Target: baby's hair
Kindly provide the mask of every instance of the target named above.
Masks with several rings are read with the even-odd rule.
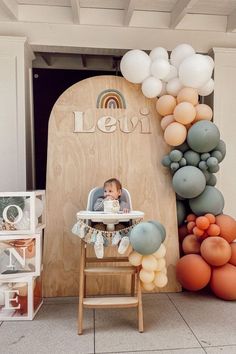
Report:
[[[108,180],[104,182],[104,187],[108,184],[115,183],[118,191],[120,189],[121,191],[122,187],[121,183],[118,179],[114,178],[112,178],[108,179]]]

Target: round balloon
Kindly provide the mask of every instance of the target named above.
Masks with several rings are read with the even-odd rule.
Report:
[[[166,115],[168,116],[164,116],[162,119],[160,125],[161,123],[161,127],[164,131],[165,130],[167,126],[173,122],[174,122],[174,116],[172,115]]]
[[[181,144],[185,141],[187,135],[187,131],[186,127],[182,124],[177,122],[172,122],[174,123],[169,124],[165,130],[164,134],[164,138],[167,144],[171,145],[172,146],[177,146]]]
[[[197,90],[189,87],[183,87],[179,92],[177,96],[177,103],[185,102],[189,102],[190,103],[194,106],[198,104],[198,94]]]
[[[168,53],[166,49],[162,47],[157,47],[153,49],[152,49],[149,55],[152,61],[153,61],[160,58],[165,59],[167,62],[168,60]]]
[[[193,126],[188,130],[187,139],[188,144],[194,151],[202,153],[207,152],[208,152],[212,150],[216,147],[220,140],[220,134],[219,130],[215,124],[207,120],[202,120],[192,125]]]
[[[162,234],[160,230],[153,224],[148,222],[142,222],[137,225],[134,226],[130,233],[130,242],[134,250],[142,255],[149,255],[154,253],[160,246],[162,242]]]
[[[213,112],[210,106],[209,106],[205,104],[198,104],[195,106],[196,112],[196,116],[194,122],[196,122],[200,120],[211,120],[213,116]]]
[[[162,58],[157,58],[151,63],[151,67],[150,69],[151,73],[154,77],[158,79],[162,79],[168,75],[170,71],[170,65],[168,61]]]
[[[173,187],[176,193],[182,197],[187,198],[194,198],[198,196],[204,191],[206,184],[206,180],[204,175],[201,171],[201,170],[196,167],[192,166],[187,166],[180,168],[174,175],[172,181]]]
[[[170,56],[170,60],[171,64],[178,68],[181,62],[186,58],[195,54],[195,50],[188,44],[183,43],[175,47],[172,51]]]
[[[179,78],[183,85],[184,86],[195,88],[197,89],[202,87],[204,85],[210,80],[212,73],[213,69],[211,64],[210,63],[205,57],[204,55],[198,54],[192,54],[194,55],[190,56],[183,60],[179,67]]]
[[[221,214],[224,207],[224,199],[222,194],[217,188],[210,186],[207,185],[202,193],[197,197],[189,200],[189,205],[193,213],[199,216],[199,215],[203,215],[207,213],[212,213],[210,214],[216,215]]]
[[[162,89],[162,81],[154,77],[150,76],[144,80],[142,84],[141,89],[145,97],[149,98],[153,98],[158,96],[160,93]]]
[[[212,78],[200,88],[198,90],[198,94],[201,96],[207,96],[213,92],[214,88],[214,81]]]
[[[159,221],[155,220],[149,220],[151,221],[147,221],[149,222],[156,226],[160,232],[161,233],[162,241],[163,243],[165,240],[166,236],[166,232],[165,228]]]
[[[176,105],[176,99],[171,95],[163,95],[157,100],[156,107],[158,113],[162,116],[171,115],[173,112]]]
[[[121,72],[125,79],[133,83],[142,83],[149,75],[150,77],[150,70],[151,60],[148,54],[141,50],[135,49],[129,51],[123,56],[121,60],[120,65]]]
[[[222,299],[227,300],[236,300],[236,267],[233,265],[228,263],[220,267],[213,268],[212,275],[210,283],[211,288],[215,295]]]
[[[167,86],[166,84],[166,89],[167,93],[173,96],[177,96],[179,92],[182,88],[183,86],[178,77],[176,77],[168,81]]]

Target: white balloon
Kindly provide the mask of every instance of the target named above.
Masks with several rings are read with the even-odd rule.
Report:
[[[213,58],[210,56],[206,55],[205,58],[209,61],[212,66],[213,70],[215,65]]]
[[[162,89],[158,96],[159,97],[160,97],[167,94],[166,87],[166,83],[162,81]]]
[[[152,98],[157,97],[160,93],[162,89],[162,84],[161,80],[151,76],[144,80],[144,81],[141,88],[144,95],[145,96],[148,98]]]
[[[213,69],[211,64],[209,60],[203,55],[199,54],[195,54],[187,58],[180,64],[179,71],[179,76],[180,80],[184,86],[195,88],[199,88],[206,84],[210,79],[212,74]]]
[[[151,74],[155,77],[159,79],[162,79],[168,75],[170,71],[170,66],[169,62],[162,58],[158,58],[152,62],[150,70],[151,70]]]
[[[30,215],[29,210],[28,212],[27,210],[23,212],[23,216],[19,222],[15,224],[16,229],[19,230],[26,230],[30,229]]]
[[[167,82],[174,78],[178,76],[178,73],[176,67],[172,65],[170,65],[170,69],[169,73],[165,78],[164,76],[163,81]]]
[[[167,93],[173,96],[177,96],[179,92],[183,87],[183,85],[180,81],[178,77],[172,79],[167,83],[166,87]]]
[[[158,59],[160,58],[164,58],[162,59],[168,60],[168,53],[166,49],[162,47],[157,47],[153,49],[152,50],[149,55],[152,61],[156,60],[158,57]]]
[[[129,51],[122,57],[120,65],[121,72],[124,77],[129,81],[133,83],[140,83],[144,81],[149,75],[150,77],[150,70],[151,60],[148,54],[141,50],[135,49],[136,50],[131,50]]]
[[[178,68],[181,62],[186,58],[194,54],[195,54],[195,50],[188,44],[180,44],[172,50],[170,57],[170,60],[171,64]]]
[[[199,89],[198,90],[198,94],[201,96],[207,96],[211,94],[214,90],[214,80],[212,79],[210,79],[206,84]]]

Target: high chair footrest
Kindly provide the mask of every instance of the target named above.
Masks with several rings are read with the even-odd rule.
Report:
[[[92,275],[130,275],[135,274],[136,270],[136,268],[131,266],[123,267],[124,266],[105,267],[101,267],[97,266],[99,267],[91,267],[85,268],[85,270],[84,271],[87,276]]]
[[[83,303],[84,307],[89,308],[120,308],[137,307],[138,305],[138,301],[137,297],[125,296],[118,297],[114,296],[116,297],[103,297],[85,298],[83,299]]]

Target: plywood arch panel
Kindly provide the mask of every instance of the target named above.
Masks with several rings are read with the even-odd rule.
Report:
[[[48,137],[47,180],[46,190],[47,200],[47,226],[45,231],[44,250],[44,296],[73,296],[78,295],[79,261],[79,239],[71,233],[71,228],[76,220],[75,216],[77,211],[85,209],[89,190],[95,186],[102,185],[105,180],[111,177],[118,177],[124,186],[130,191],[134,210],[144,210],[146,220],[156,219],[165,225],[167,232],[166,244],[167,248],[167,260],[169,283],[162,291],[179,291],[180,287],[175,277],[175,265],[179,256],[176,218],[175,195],[171,186],[171,178],[168,172],[161,164],[161,159],[169,150],[163,139],[163,133],[160,126],[160,121],[155,108],[155,100],[145,98],[141,92],[139,85],[130,84],[123,78],[112,76],[100,76],[84,80],[72,86],[61,95],[55,104],[50,115]],[[117,293],[128,290],[128,285],[118,279],[110,282],[108,286],[102,279],[88,283],[90,294],[103,293]]]

